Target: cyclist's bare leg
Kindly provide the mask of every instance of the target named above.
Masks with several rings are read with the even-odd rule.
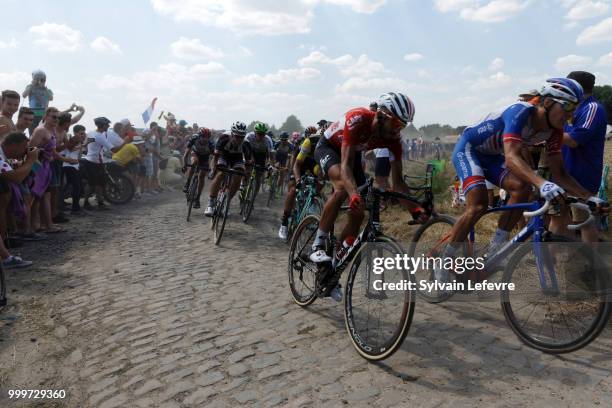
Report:
[[[488,196],[486,187],[483,185],[479,185],[469,190],[466,194],[466,205],[464,213],[458,218],[449,235],[448,243],[456,244],[465,241],[469,232],[487,210],[488,206]]]
[[[206,177],[208,173],[208,171],[202,170],[199,173],[198,187],[198,191],[197,198],[199,200],[204,186]]]
[[[191,182],[191,180],[195,171],[195,166],[199,165],[198,164],[198,161],[197,156],[193,155],[192,156],[192,162],[191,166],[188,167],[188,172],[186,186],[189,186]]]
[[[337,217],[342,204],[347,197],[347,193],[341,180],[340,171],[340,165],[335,165],[330,167],[329,172],[329,178],[334,188],[334,190],[327,200],[322,211],[321,218],[319,225],[319,230],[326,232],[330,232]]]
[[[296,184],[293,180],[289,182],[287,195],[285,199],[284,208],[284,214],[289,215],[293,209],[295,203],[296,187],[295,189]]]
[[[234,197],[238,190],[239,190],[243,176],[236,175],[232,175],[230,186],[230,200]]]
[[[508,173],[504,178],[502,182],[502,188],[506,190],[510,194],[510,198],[507,205],[522,203],[526,202],[529,198],[531,190],[529,185],[516,177],[512,173]],[[498,229],[505,231],[510,232],[522,217],[523,210],[514,210],[512,211],[504,211],[500,217],[498,224]]]
[[[216,198],[222,181],[224,176],[224,175],[220,170],[213,179],[211,183],[210,190],[210,197],[214,199]]]

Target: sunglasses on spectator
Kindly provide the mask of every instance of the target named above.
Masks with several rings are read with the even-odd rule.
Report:
[[[575,103],[567,101],[560,99],[553,98],[553,100],[561,105],[562,109],[566,112],[574,112],[577,106]]]

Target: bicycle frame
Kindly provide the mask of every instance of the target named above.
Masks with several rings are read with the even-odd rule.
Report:
[[[544,291],[552,291],[556,293],[559,291],[557,278],[551,264],[543,265],[542,249],[543,236],[546,231],[543,214],[530,218],[526,226],[496,252],[485,259],[485,279],[496,272],[495,267],[512,252],[514,251],[519,243],[525,242],[531,238],[533,244],[540,284]],[[491,213],[516,210],[533,211],[540,209],[542,205],[542,201],[536,201],[529,203],[524,203],[508,205],[492,208],[486,211],[485,215]],[[469,232],[468,242],[472,255],[474,250],[475,232],[473,228]],[[549,272],[550,288],[547,280],[544,266],[548,267]]]

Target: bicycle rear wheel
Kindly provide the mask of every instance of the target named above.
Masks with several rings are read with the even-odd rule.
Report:
[[[540,246],[540,256],[535,256],[534,245],[528,244],[520,246],[507,263],[502,282],[515,284],[515,290],[506,289],[501,292],[502,309],[507,322],[519,339],[529,346],[544,352],[558,354],[572,352],[584,347],[594,340],[606,326],[611,310],[609,292],[610,284],[608,268],[603,259],[588,245],[558,236],[549,236]],[[538,263],[548,283],[548,289],[541,287]],[[557,290],[553,290],[550,282],[553,275],[557,282]]]
[[[454,218],[445,215],[441,215],[431,219],[424,224],[416,231],[409,248],[408,255],[411,257],[418,257],[422,255],[432,258],[437,258],[442,256],[448,244],[448,236],[455,222]],[[453,296],[454,292],[450,291],[436,289],[429,291],[419,289],[422,285],[417,285],[417,293],[421,298],[430,303],[439,303],[448,299]],[[433,283],[436,279],[433,268],[421,268],[415,272],[414,276],[417,282],[425,281]]]
[[[215,244],[216,245],[220,244],[221,239],[224,229],[227,218],[229,207],[229,193],[224,191],[222,200],[217,204],[218,208],[218,213],[216,222],[214,230]]]
[[[294,301],[300,306],[305,307],[313,303],[316,298],[316,284],[317,266],[309,258],[313,242],[315,238],[319,223],[319,218],[315,216],[309,216],[304,218],[297,228],[291,241],[288,264],[288,273],[290,290]]]
[[[415,303],[415,296],[414,291],[410,289],[410,282],[414,282],[414,276],[404,269],[385,269],[380,274],[374,271],[373,262],[374,258],[393,258],[397,255],[406,253],[397,242],[391,238],[382,235],[377,237],[375,242],[365,242],[358,250],[354,257],[346,283],[345,310],[345,324],[353,345],[359,354],[364,358],[371,361],[378,361],[389,357],[400,348],[409,330],[414,313]],[[388,284],[400,285],[392,290],[388,289]]]

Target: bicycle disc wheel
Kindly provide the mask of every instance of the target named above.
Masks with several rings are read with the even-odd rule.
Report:
[[[408,285],[414,281],[414,276],[404,269],[384,269],[381,274],[374,270],[373,262],[374,258],[393,258],[397,255],[406,253],[397,242],[391,238],[382,235],[377,237],[375,242],[366,242],[358,249],[352,262],[349,274],[346,281],[345,310],[345,320],[346,328],[353,344],[358,353],[364,358],[371,361],[378,361],[389,357],[401,346],[409,330],[414,313],[415,303],[415,295]],[[399,289],[389,290],[387,284],[400,285]]]
[[[319,223],[319,218],[315,216],[307,216],[298,226],[291,242],[288,263],[288,270],[289,284],[293,300],[299,305],[303,307],[310,305],[316,300],[316,280],[317,266],[309,258],[313,242],[315,238]]]
[[[414,236],[410,245],[408,253],[409,257],[418,257],[422,255],[432,258],[437,258],[442,256],[448,244],[447,236],[455,223],[455,219],[449,216],[441,215],[431,219],[419,227]],[[430,303],[440,303],[452,297],[454,293],[453,291],[440,290],[436,289],[429,291],[419,289],[421,285],[417,285],[417,293],[421,298]],[[432,268],[421,268],[414,273],[416,282],[426,281],[429,282],[434,282],[436,277]]]
[[[215,245],[219,244],[221,240],[227,218],[229,207],[229,194],[224,192],[222,202],[218,204],[219,208],[219,212],[214,231],[215,235]]]
[[[502,309],[507,322],[519,339],[529,346],[544,352],[558,354],[572,352],[584,347],[594,340],[606,326],[610,313],[609,277],[607,265],[594,249],[588,245],[558,236],[549,236],[540,246],[540,256],[536,258],[533,245],[523,244],[510,258],[503,276],[503,282],[515,284],[514,290],[506,289],[501,292]],[[538,264],[547,282],[547,288],[542,287]],[[557,290],[552,289],[551,279],[554,275],[557,282]]]
[[[256,193],[256,180],[253,176],[247,188],[246,196],[244,202],[244,210],[242,216],[243,223],[247,223],[253,209]]]

